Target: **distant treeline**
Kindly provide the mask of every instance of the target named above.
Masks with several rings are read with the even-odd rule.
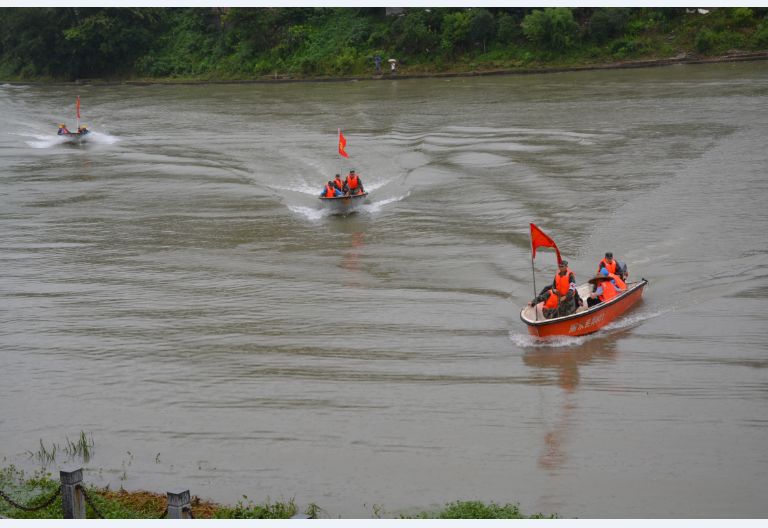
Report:
[[[275,74],[308,77],[372,74],[376,55],[382,58],[385,71],[388,58],[396,58],[401,72],[438,72],[594,64],[623,60],[673,57],[682,53],[710,56],[736,51],[768,50],[768,7],[717,8],[709,10],[678,8],[405,8],[221,8],[95,8],[0,8],[0,80],[48,80],[171,78],[200,79],[252,79]]]

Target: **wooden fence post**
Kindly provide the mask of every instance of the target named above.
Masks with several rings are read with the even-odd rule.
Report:
[[[82,467],[72,471],[60,470],[61,489],[63,513],[65,519],[86,519],[86,511],[85,498],[82,489],[83,472]]]
[[[189,490],[182,490],[184,491],[167,492],[168,510],[168,519],[191,519],[191,511],[190,494]]]

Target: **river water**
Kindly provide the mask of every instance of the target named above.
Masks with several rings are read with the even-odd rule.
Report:
[[[88,484],[160,491],[187,487],[193,494],[223,502],[295,499],[300,508],[313,501],[330,517],[389,517],[437,508],[456,499],[519,503],[523,512],[576,517],[766,517],[768,477],[768,178],[768,67],[751,63],[519,76],[309,84],[79,87],[3,85],[0,89],[0,299],[0,462],[30,470],[41,466],[34,454],[44,445],[59,444],[58,465],[67,464],[63,446],[84,431],[93,441],[93,458],[85,465]],[[581,283],[608,249],[629,265],[631,278],[651,281],[641,305],[596,335],[541,344],[530,339],[518,313],[533,293],[528,226],[532,221],[553,237]],[[333,217],[320,209],[316,195],[334,172],[356,168],[371,195],[359,214]],[[75,95],[82,97],[82,121],[94,132],[90,144],[62,145],[54,134],[58,121],[73,127]],[[535,261],[537,288],[552,280],[555,259],[551,250],[540,250]],[[336,151],[338,127],[344,129],[350,159],[342,163]]]

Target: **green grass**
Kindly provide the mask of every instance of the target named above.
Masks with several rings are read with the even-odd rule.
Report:
[[[237,519],[288,519],[301,512],[310,518],[329,517],[328,513],[312,502],[300,512],[293,499],[282,501],[272,501],[268,499],[263,503],[256,503],[245,497],[234,506],[222,505],[202,500],[192,495],[191,506],[194,518]],[[86,492],[96,506],[97,510],[105,519],[158,519],[164,514],[167,503],[166,495],[144,491],[111,490],[86,486]],[[42,503],[56,493],[60,482],[49,472],[41,471],[29,476],[13,466],[0,469],[0,490],[23,506],[33,507]],[[545,515],[540,513],[528,516],[521,512],[518,504],[508,504],[484,503],[480,501],[456,501],[437,511],[425,511],[412,516],[400,516],[400,518],[427,519],[555,519],[557,515]],[[53,503],[39,511],[29,512],[16,508],[0,497],[0,516],[17,519],[62,519],[61,497],[57,497]],[[89,505],[86,512],[89,519],[98,518],[97,512]],[[381,517],[382,508],[377,506],[374,512],[376,517]]]

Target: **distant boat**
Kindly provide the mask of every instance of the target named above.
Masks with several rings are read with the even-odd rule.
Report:
[[[333,198],[323,197],[319,198],[324,207],[329,210],[334,214],[348,214],[355,211],[367,201],[368,192],[365,192],[360,194],[355,195],[332,197]]]
[[[77,132],[70,132],[62,123],[59,127],[58,135],[64,137],[68,143],[84,143],[87,137],[90,132],[85,125],[80,126],[80,96],[77,96],[76,103],[76,110]]]
[[[539,337],[564,336],[579,336],[592,333],[602,328],[630,309],[642,296],[645,286],[649,283],[645,278],[637,282],[627,284],[627,289],[615,297],[606,302],[602,302],[592,307],[586,307],[586,300],[591,291],[591,283],[585,283],[578,287],[579,296],[585,301],[584,306],[578,308],[576,312],[572,314],[548,319],[537,317],[536,307],[527,306],[522,309],[520,315],[521,320],[527,325],[529,334]]]
[[[66,132],[58,134],[66,139],[68,143],[85,143],[87,136],[91,133],[86,129],[82,129],[78,132]]]

